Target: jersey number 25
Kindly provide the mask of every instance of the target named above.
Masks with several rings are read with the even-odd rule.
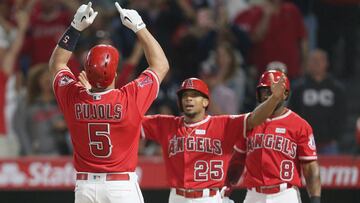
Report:
[[[207,161],[203,160],[199,160],[195,162],[194,167],[194,180],[197,181],[208,181],[209,179],[212,180],[222,180],[223,178],[224,173],[223,168],[223,161],[221,160],[213,160]]]

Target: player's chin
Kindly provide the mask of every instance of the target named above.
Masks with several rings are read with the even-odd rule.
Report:
[[[184,115],[191,118],[195,116],[196,114],[197,113],[191,110],[184,110]]]

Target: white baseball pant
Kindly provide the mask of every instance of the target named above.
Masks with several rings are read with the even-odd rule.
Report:
[[[244,203],[301,203],[301,199],[299,191],[297,187],[293,187],[285,190],[281,192],[273,194],[265,194],[257,192],[254,190],[247,190],[247,193],[245,198]]]
[[[219,191],[217,191],[216,195],[210,197],[205,195],[203,197],[195,198],[187,198],[183,196],[176,194],[176,189],[172,188],[170,192],[169,201],[169,203],[222,203],[222,200],[221,195]],[[204,189],[207,190],[209,189]]]
[[[132,203],[144,203],[143,197],[137,181],[137,175],[133,172],[129,172],[120,174],[129,174],[129,180],[107,180],[107,173],[77,173],[80,174],[88,174],[86,180],[76,180],[75,195],[75,203]]]

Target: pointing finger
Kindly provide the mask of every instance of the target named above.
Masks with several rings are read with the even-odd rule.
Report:
[[[89,13],[92,5],[92,2],[89,2],[87,5],[85,12],[86,10],[86,13]]]
[[[121,15],[124,15],[123,10],[117,1],[116,3],[115,1],[115,5],[118,11]]]

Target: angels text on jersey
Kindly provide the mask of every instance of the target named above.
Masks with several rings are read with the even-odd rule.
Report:
[[[187,151],[201,152],[218,155],[222,155],[222,153],[221,140],[217,139],[213,139],[209,137],[205,137],[187,136],[189,137],[178,136],[174,135],[169,141],[168,154],[169,157],[176,155],[178,153],[184,152],[184,150]]]
[[[255,150],[264,148],[269,149],[270,149],[281,152],[287,156],[294,159],[296,156],[297,144],[291,140],[287,138],[280,135],[272,134],[265,134],[257,133],[252,137],[247,137],[246,141],[248,154],[254,151]]]

